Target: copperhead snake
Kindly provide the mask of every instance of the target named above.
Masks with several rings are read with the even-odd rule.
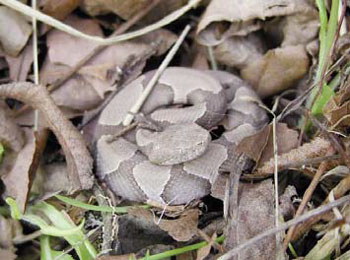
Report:
[[[255,102],[260,99],[253,90],[237,76],[221,71],[203,71],[180,67],[172,67],[165,70],[151,94],[142,107],[142,114],[157,125],[160,131],[140,127],[111,142],[109,135],[122,129],[122,122],[152,76],[154,71],[142,75],[123,88],[111,101],[102,112],[98,120],[95,130],[96,143],[94,152],[97,176],[106,183],[115,194],[132,201],[154,201],[164,204],[184,204],[209,194],[211,185],[215,182],[222,168],[229,163],[234,151],[235,146],[243,137],[253,134],[267,122],[266,112]],[[224,131],[218,139],[212,131],[219,126],[223,126]]]

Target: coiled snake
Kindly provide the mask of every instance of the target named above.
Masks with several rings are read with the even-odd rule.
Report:
[[[136,201],[145,201],[152,200],[160,203],[179,204],[187,203],[194,199],[200,198],[210,193],[210,185],[215,182],[223,167],[230,164],[230,159],[235,152],[235,146],[243,137],[253,134],[267,122],[266,112],[255,102],[260,99],[250,87],[236,76],[223,71],[203,71],[180,67],[172,67],[165,70],[142,108],[142,114],[157,126],[154,130],[141,127],[111,142],[109,134],[122,129],[122,122],[131,107],[141,94],[154,72],[149,72],[141,76],[123,88],[111,101],[101,113],[95,131],[95,135],[97,139],[95,147],[96,170],[97,174],[109,187],[116,194],[126,199]],[[219,138],[212,130],[217,128],[222,125],[223,132]]]

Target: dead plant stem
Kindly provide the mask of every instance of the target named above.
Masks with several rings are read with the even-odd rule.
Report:
[[[304,211],[308,202],[310,201],[311,197],[319,182],[322,176],[325,172],[327,168],[328,163],[326,162],[322,162],[319,166],[316,173],[313,178],[309,186],[305,192],[302,200],[299,206],[295,215],[295,218],[300,216]],[[288,231],[285,239],[283,243],[283,249],[286,250],[295,230],[296,226],[292,226]],[[332,148],[331,146],[327,152],[326,156],[332,155],[334,152],[333,146]]]

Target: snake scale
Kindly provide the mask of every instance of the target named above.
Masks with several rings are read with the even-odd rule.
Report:
[[[115,194],[132,201],[154,201],[164,204],[184,204],[209,194],[211,185],[215,182],[225,164],[229,165],[231,158],[235,152],[235,145],[244,137],[256,133],[267,121],[267,116],[265,112],[257,103],[259,99],[255,92],[237,76],[224,71],[205,71],[181,67],[170,67],[165,70],[141,109],[141,113],[156,127],[140,127],[126,134],[111,141],[111,134],[119,131],[123,128],[122,122],[130,109],[136,101],[153,75],[154,71],[143,74],[119,91],[102,112],[95,127],[95,134],[96,142],[94,152],[97,176],[106,183]],[[219,128],[223,129],[220,137],[215,135],[214,130]]]

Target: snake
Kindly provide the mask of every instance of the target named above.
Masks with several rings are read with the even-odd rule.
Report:
[[[153,201],[161,204],[178,205],[185,204],[210,194],[211,187],[223,170],[235,166],[230,164],[232,156],[236,153],[235,149],[238,143],[245,137],[256,133],[268,120],[266,112],[259,104],[260,99],[252,88],[237,76],[228,72],[222,71],[201,70],[183,67],[169,67],[162,74],[141,109],[140,113],[148,124],[141,124],[135,129],[113,139],[113,135],[123,129],[123,121],[154,75],[155,71],[146,72],[122,88],[102,111],[97,121],[94,132],[95,143],[94,147],[95,169],[98,178],[105,183],[112,192],[126,200],[141,202]]]

